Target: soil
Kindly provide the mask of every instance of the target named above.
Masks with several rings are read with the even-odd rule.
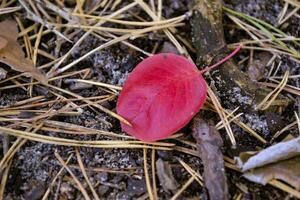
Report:
[[[84,164],[89,169],[98,168],[103,169],[102,172],[88,171],[88,175],[97,192],[102,199],[142,199],[147,193],[145,178],[143,172],[143,151],[136,149],[114,149],[80,148],[80,152]],[[53,154],[57,152],[65,160],[74,152],[74,148],[28,141],[17,153],[13,160],[5,193],[5,199],[32,199],[40,199],[56,174],[61,169],[61,165]],[[89,79],[98,80],[102,82],[118,85],[122,85],[136,64],[147,56],[135,51],[123,44],[117,44],[94,54],[78,64],[73,70],[79,70],[88,67],[92,70]],[[244,194],[243,199],[272,199],[276,200],[289,199],[289,194],[270,186],[264,186],[247,181],[238,173],[230,169],[226,169],[230,195],[232,200],[239,191]],[[263,20],[272,24],[276,23],[279,14],[283,7],[283,2],[278,0],[229,0],[224,3],[234,10],[245,13]],[[86,127],[115,132],[123,135],[118,121],[112,117],[85,107],[81,116],[55,117],[54,120],[76,124]],[[276,130],[270,130],[272,120],[276,119],[277,123],[287,124],[295,120],[294,113],[289,111],[300,109],[298,102],[294,102],[280,116],[270,113],[270,119],[261,117],[256,114],[247,114],[242,117],[243,121],[269,141],[272,137]],[[156,154],[157,159],[161,159],[171,164],[174,177],[179,185],[183,185],[188,180],[189,174],[179,165],[177,158],[181,159],[202,173],[203,166],[200,159],[194,156],[174,151],[170,152],[158,150]],[[224,154],[231,157],[237,156],[239,152],[247,150],[254,150],[258,147],[265,147],[254,138],[245,133],[238,126],[232,125],[238,145],[238,149],[231,149],[229,138],[224,131],[221,131],[225,144],[223,150]],[[57,182],[51,191],[50,199],[83,199],[77,188],[70,180],[70,174],[66,173]],[[163,14],[166,18],[175,17],[188,11],[191,6],[191,2],[187,0],[164,0]],[[72,91],[84,97],[92,97],[106,93],[97,87],[74,86],[74,82],[65,79],[54,83],[58,86]],[[28,93],[20,88],[0,91],[0,107],[10,106],[21,100],[29,98]],[[158,42],[160,50],[168,40],[162,33],[155,34],[151,33],[149,37],[135,40],[130,42],[146,51],[151,52],[153,45]],[[98,46],[104,42],[90,35],[72,54],[64,65],[69,63]],[[207,191],[195,182],[188,187],[178,199],[208,199]],[[237,42],[246,37],[243,32],[232,29],[232,22],[224,16],[224,25],[227,43]],[[299,19],[293,17],[285,23],[285,32],[296,37],[300,37]],[[292,75],[299,74],[300,64],[284,56],[275,62],[282,62],[282,69],[290,68]],[[103,139],[103,137],[90,135],[80,136],[43,131],[43,134],[83,140]],[[157,185],[159,199],[170,199],[175,193],[171,191],[165,192],[159,181]],[[180,34],[191,43],[190,26],[186,20],[186,26],[178,28]],[[50,100],[55,97],[48,93],[46,88],[34,87],[32,96],[46,95]],[[226,96],[220,97],[223,107],[233,109],[232,101],[248,101],[237,96],[234,100],[226,100]],[[55,51],[55,43],[51,40],[45,41],[49,46],[43,49],[50,53]],[[182,130],[185,140],[194,141],[190,134],[189,126]],[[214,123],[219,121],[213,116],[201,110],[201,115]],[[101,104],[107,108],[114,110],[117,102],[114,100]],[[72,168],[75,175],[85,184],[83,175],[79,169]],[[70,44],[64,42],[60,57],[71,48]],[[299,87],[299,79],[290,79],[289,84]],[[7,76],[11,76],[15,73],[9,69],[3,63],[0,67],[7,69]],[[241,52],[235,59],[239,62],[246,56]],[[118,171],[125,170],[127,173],[108,172],[104,169],[109,169]],[[296,128],[284,134],[297,134]],[[240,67],[247,71],[247,63],[243,63]],[[262,70],[265,77],[270,69],[266,68]],[[48,61],[41,59],[37,61],[41,65]],[[78,164],[74,155],[71,164]],[[10,18],[10,15],[3,15],[0,19]],[[14,137],[10,137],[10,142],[16,141]],[[0,126],[7,126],[5,122],[1,122]],[[77,41],[81,34],[72,39]],[[119,7],[128,4],[126,0]],[[140,13],[140,9],[135,9],[134,12]],[[142,17],[148,19],[145,13]],[[237,92],[235,87],[231,92]],[[283,70],[277,74],[284,74]],[[2,155],[4,148],[0,148]],[[28,25],[33,23],[27,20]],[[207,82],[212,81],[208,77]],[[193,59],[197,56],[192,54]],[[0,139],[4,140],[3,134]],[[281,130],[281,126],[276,129]]]

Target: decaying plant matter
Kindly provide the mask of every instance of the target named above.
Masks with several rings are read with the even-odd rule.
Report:
[[[198,116],[193,119],[193,135],[197,143],[197,147],[198,151],[203,163],[204,167],[204,183],[208,190],[209,196],[211,200],[217,200],[221,199],[224,200],[228,199],[228,188],[226,180],[224,163],[223,156],[221,150],[223,143],[222,139],[219,133],[214,126],[210,125]]]

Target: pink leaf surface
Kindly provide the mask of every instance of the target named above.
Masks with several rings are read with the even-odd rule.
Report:
[[[125,124],[121,123],[122,130],[138,139],[149,142],[167,138],[174,133],[185,126],[199,110],[202,106],[206,97],[206,84],[204,79],[194,63],[184,57],[169,53],[165,53],[152,56],[145,59],[136,66],[125,83],[117,103],[117,113],[129,121],[132,125],[131,127]]]

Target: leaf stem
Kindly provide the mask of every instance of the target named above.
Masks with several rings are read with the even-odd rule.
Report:
[[[224,58],[211,66],[206,67],[203,69],[199,71],[202,74],[214,68],[215,68],[224,63],[231,58],[241,49],[242,45],[243,44],[239,44],[236,49]]]

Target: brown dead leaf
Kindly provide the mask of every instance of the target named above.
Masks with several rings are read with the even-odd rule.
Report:
[[[17,24],[12,20],[7,20],[0,23],[0,62],[10,66],[13,69],[20,72],[25,72],[29,73],[32,77],[38,80],[42,83],[46,84],[47,83],[47,79],[45,75],[35,67],[34,66],[31,60],[25,58],[24,53],[21,47],[17,41],[18,33]]]
[[[271,164],[246,172],[243,176],[249,180],[258,183],[265,185],[266,184],[273,179],[278,179],[290,184],[298,190],[300,189],[300,156],[294,158],[286,160],[273,164]]]
[[[239,166],[245,173],[242,175],[249,180],[255,182],[260,183],[265,185],[270,181],[274,179],[278,179],[284,181],[289,184],[293,186],[297,189],[300,189],[300,136],[297,138],[295,138],[288,141],[281,142],[265,149],[257,153],[255,152],[242,152],[237,160]]]
[[[193,136],[197,143],[197,148],[201,159],[204,166],[204,181],[205,185],[208,190],[209,194],[211,200],[217,200],[221,199],[224,200],[228,199],[228,187],[226,178],[225,173],[224,161],[222,151],[221,153],[221,148],[223,144],[223,141],[219,133],[214,126],[210,125],[202,119],[196,115],[193,120],[192,131],[193,129]]]
[[[269,147],[261,151],[257,154],[256,155],[251,157],[243,164],[242,169],[244,171],[245,171],[258,167],[284,160],[298,156],[300,156],[300,135],[299,137],[286,142],[281,142],[272,146]]]
[[[173,193],[178,188],[178,184],[175,179],[173,174],[172,171],[171,167],[169,163],[162,160],[163,159],[158,159],[156,162],[156,164],[157,172],[160,183],[162,186],[164,191],[168,193],[168,192],[172,191]]]
[[[4,48],[7,44],[7,40],[2,37],[0,37],[0,50]]]

